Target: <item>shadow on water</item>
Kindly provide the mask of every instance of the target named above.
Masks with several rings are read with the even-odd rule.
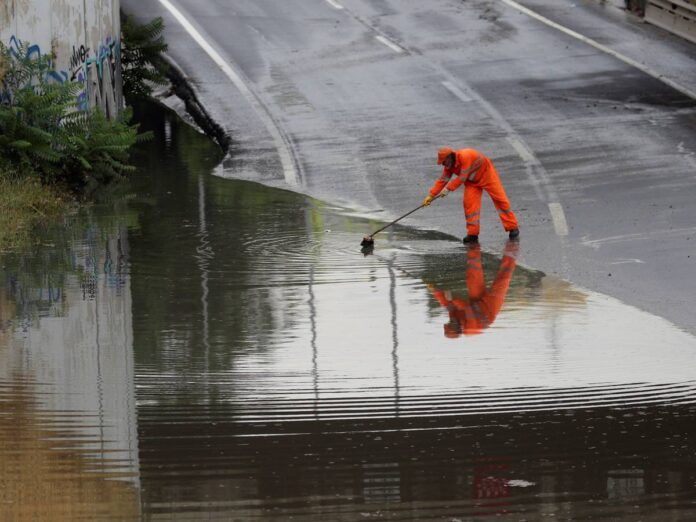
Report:
[[[373,255],[363,257],[358,248],[359,239],[376,224],[294,193],[210,176],[220,154],[207,140],[166,114],[147,106],[139,114],[158,135],[138,159],[140,168],[130,196],[98,207],[40,242],[33,253],[3,259],[0,298],[0,481],[5,486],[0,518],[20,519],[64,509],[68,518],[96,518],[95,512],[117,514],[122,518],[190,518],[336,520],[445,518],[452,520],[496,515],[513,520],[549,517],[659,520],[692,518],[696,499],[694,423],[696,340],[658,318],[519,265],[526,243],[509,243],[490,253],[456,243],[441,235],[398,227],[378,239]],[[62,498],[41,493],[61,483],[75,486]],[[29,509],[21,500],[25,487],[38,492]]]

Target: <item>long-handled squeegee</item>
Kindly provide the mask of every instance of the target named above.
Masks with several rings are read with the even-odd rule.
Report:
[[[401,216],[367,236],[364,236],[361,242],[361,247],[364,249],[370,249],[374,247],[374,236],[378,233],[393,225],[399,221],[420,209],[429,205],[423,204]],[[439,195],[432,199],[437,199],[442,196]]]

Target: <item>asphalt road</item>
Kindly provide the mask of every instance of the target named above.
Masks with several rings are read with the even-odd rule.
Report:
[[[696,286],[696,100],[687,93],[696,91],[696,47],[619,11],[612,3],[542,0],[521,2],[559,27],[519,10],[507,0],[303,0],[173,1],[191,27],[188,33],[159,0],[122,0],[123,9],[145,19],[157,15],[165,17],[170,54],[196,86],[202,102],[235,139],[230,156],[219,169],[219,175],[252,180],[297,191],[386,220],[416,207],[439,172],[434,161],[438,146],[475,147],[493,158],[521,223],[521,262],[668,319],[685,330],[696,333],[696,316],[692,310]],[[407,223],[460,236],[465,233],[459,192],[413,215]],[[484,249],[497,252],[505,237],[491,203],[484,197],[481,240]]]

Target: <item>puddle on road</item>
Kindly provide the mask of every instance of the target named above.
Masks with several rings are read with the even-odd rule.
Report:
[[[529,245],[499,244],[491,253],[468,249],[440,235],[400,228],[378,240],[374,256],[362,257],[358,246],[363,235],[378,225],[291,193],[209,176],[217,155],[205,140],[165,117],[149,114],[161,140],[149,145],[157,156],[140,159],[150,174],[136,182],[139,194],[76,217],[68,233],[52,232],[29,254],[2,257],[0,303],[0,518],[18,520],[64,513],[67,519],[122,518],[294,518],[302,520],[425,519],[474,519],[493,514],[511,519],[549,517],[598,519],[684,517],[695,514],[696,464],[693,430],[696,395],[696,339],[654,316],[515,264]]]

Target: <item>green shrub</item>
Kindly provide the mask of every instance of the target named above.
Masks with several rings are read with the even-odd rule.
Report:
[[[121,55],[123,88],[124,96],[134,98],[146,98],[152,95],[152,85],[165,85],[167,81],[166,75],[169,65],[161,58],[161,53],[166,52],[168,47],[163,38],[164,24],[162,17],[158,17],[145,24],[139,24],[130,16],[123,14],[121,18],[122,44]]]
[[[11,169],[23,176],[34,176],[49,184],[62,183],[76,190],[90,189],[124,176],[133,170],[129,163],[129,150],[137,141],[149,138],[150,134],[138,134],[136,125],[128,124],[132,113],[126,109],[114,120],[107,119],[98,109],[78,110],[76,98],[82,86],[76,83],[51,83],[46,79],[51,68],[51,56],[33,57],[28,56],[28,43],[20,44],[16,57],[0,42],[0,63],[4,63],[2,85],[5,102],[0,107],[0,168]]]

